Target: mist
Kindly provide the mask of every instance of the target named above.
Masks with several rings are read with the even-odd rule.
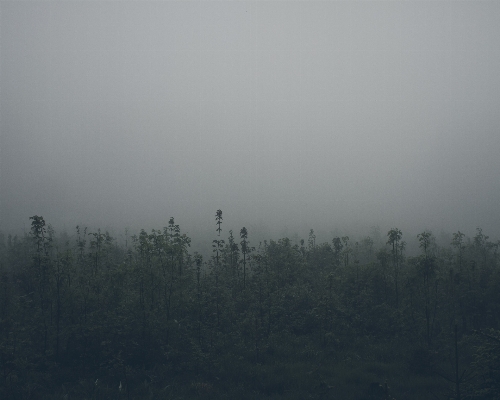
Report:
[[[28,225],[30,215],[41,215],[57,229],[71,231],[78,223],[120,231],[166,227],[171,216],[191,235],[215,232],[215,210],[222,209],[225,233],[246,226],[265,235],[305,235],[312,228],[328,241],[332,232],[366,232],[378,225],[383,233],[393,227],[417,233],[425,229],[472,234],[478,226],[491,236],[500,236],[500,112],[500,24],[500,3],[492,1],[385,2],[215,2],[0,2],[0,230],[17,231]]]

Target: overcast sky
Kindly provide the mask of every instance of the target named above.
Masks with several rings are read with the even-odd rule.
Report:
[[[393,228],[473,233],[478,226],[487,234],[500,236],[500,1],[367,1],[131,2],[81,1],[32,2],[0,1],[0,230],[29,229],[29,216],[41,215],[58,229],[72,231],[76,223],[105,228],[162,228],[171,216],[188,231],[215,229],[215,210],[222,208],[225,229],[258,226],[276,230],[333,232],[337,229],[367,229],[377,223],[383,231]]]

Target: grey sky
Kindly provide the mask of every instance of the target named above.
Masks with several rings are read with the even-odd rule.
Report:
[[[71,229],[78,223],[104,227],[161,228],[171,215],[189,231],[211,229],[216,209],[222,208],[227,230],[253,224],[330,231],[339,226],[367,228],[375,223],[384,228],[464,230],[470,235],[478,225],[491,235],[500,235],[500,2],[494,1],[190,2],[0,2],[0,230],[20,229],[36,213],[57,227]]]

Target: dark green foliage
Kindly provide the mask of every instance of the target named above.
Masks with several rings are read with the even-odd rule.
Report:
[[[0,238],[0,398],[70,398],[79,399],[136,398],[291,399],[312,398],[373,399],[381,393],[398,399],[447,398],[497,399],[499,394],[500,271],[498,267],[498,243],[491,243],[479,228],[472,240],[460,232],[454,234],[450,248],[439,247],[430,231],[417,235],[422,253],[406,258],[401,230],[390,229],[386,246],[377,249],[371,236],[355,241],[346,236],[334,238],[331,243],[318,243],[312,229],[307,242],[293,245],[289,238],[266,241],[251,248],[246,227],[241,229],[238,244],[231,230],[226,243],[222,238],[222,212],[217,210],[213,255],[206,262],[199,253],[189,254],[190,239],[171,218],[163,230],[141,231],[123,248],[107,233],[78,227],[74,238],[57,234],[40,216],[33,216],[29,236]]]

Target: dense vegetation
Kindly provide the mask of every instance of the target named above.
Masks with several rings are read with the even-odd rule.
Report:
[[[318,245],[312,229],[306,243],[293,244],[289,238],[252,243],[251,233],[244,228],[237,234],[223,235],[222,211],[216,211],[212,257],[189,252],[190,240],[172,219],[163,230],[142,231],[119,245],[109,234],[77,227],[75,235],[57,234],[40,216],[31,217],[31,232],[22,237],[0,237],[0,398],[5,399],[143,399],[147,398],[288,399],[322,398],[349,399],[496,399],[500,398],[500,293],[499,242],[493,242],[479,229],[472,239],[457,231],[448,247],[438,246],[431,232],[418,234],[421,255],[408,258],[401,230],[391,228],[382,246],[376,246],[372,237],[366,237],[355,242],[345,235]]]

